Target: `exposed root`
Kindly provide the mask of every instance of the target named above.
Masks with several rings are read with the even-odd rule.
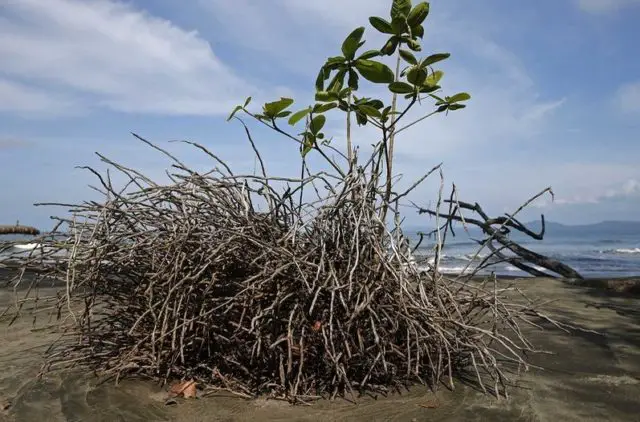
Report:
[[[484,390],[505,395],[510,369],[527,367],[522,352],[535,350],[519,330],[521,321],[533,323],[538,316],[532,304],[513,298],[512,289],[500,288],[492,278],[480,283],[446,279],[434,271],[418,271],[399,227],[389,230],[381,220],[377,178],[358,168],[335,180],[322,173],[300,180],[269,179],[265,176],[234,176],[225,164],[206,174],[197,174],[174,159],[177,170],[168,186],[155,183],[140,173],[103,158],[108,164],[130,177],[125,190],[113,188],[109,177],[97,174],[105,201],[72,205],[73,219],[60,221],[66,229],[38,238],[39,250],[24,265],[41,268],[33,283],[33,288],[45,277],[67,280],[66,294],[56,300],[60,315],[66,315],[67,336],[74,340],[59,343],[47,353],[49,367],[80,364],[110,375],[144,374],[161,380],[190,379],[210,389],[225,389],[243,396],[268,395],[302,401],[321,396],[354,395],[367,391],[384,392],[416,382],[435,386],[444,381],[451,386],[458,371],[471,369]],[[311,203],[294,200],[301,191],[312,184],[321,200]],[[289,184],[282,194],[273,186],[276,182]],[[195,145],[213,157],[204,147]]]

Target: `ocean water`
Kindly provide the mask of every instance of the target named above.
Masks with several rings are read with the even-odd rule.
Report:
[[[61,251],[54,251],[48,250],[49,248],[42,248],[40,244],[38,244],[33,236],[17,235],[0,235],[0,269],[3,263],[12,262],[30,258],[36,258],[44,251],[47,256],[55,255],[58,257],[64,256],[65,252]]]
[[[603,233],[589,234],[580,234],[548,235],[541,241],[535,240],[521,236],[513,236],[513,240],[526,248],[564,263],[568,265],[585,277],[619,277],[640,276],[640,233],[607,235]],[[444,273],[460,273],[464,271],[469,272],[479,265],[491,252],[488,248],[480,250],[477,259],[472,259],[481,246],[465,235],[448,239],[443,249],[440,261],[440,271]],[[498,275],[511,275],[516,276],[529,275],[507,263],[499,262],[478,273],[487,274],[493,271]],[[433,241],[431,245],[425,238],[420,248],[414,254],[418,262],[433,264]],[[544,269],[537,267],[540,271]]]

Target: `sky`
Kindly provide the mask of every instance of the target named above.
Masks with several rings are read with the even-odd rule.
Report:
[[[367,49],[380,48],[385,39],[368,25],[368,16],[388,17],[390,0],[193,0],[187,3],[170,0],[0,0],[0,224],[20,223],[46,228],[53,224],[49,216],[65,214],[66,208],[32,206],[39,202],[75,203],[95,198],[93,177],[77,165],[105,169],[94,151],[160,179],[171,162],[130,135],[136,133],[175,153],[186,163],[200,170],[214,166],[201,152],[169,141],[184,139],[202,143],[227,161],[238,173],[251,172],[256,164],[241,124],[225,120],[234,106],[253,96],[252,109],[258,112],[262,103],[284,96],[294,98],[299,110],[312,102],[316,73],[327,57],[339,54],[342,40],[355,26],[366,26]],[[433,0],[425,26],[424,53],[449,52],[452,58],[437,65],[446,74],[441,83],[445,95],[465,90],[472,95],[467,108],[448,115],[440,114],[404,132],[396,141],[396,167],[406,185],[442,161],[445,189],[455,183],[461,201],[478,202],[493,215],[514,211],[529,197],[551,185],[556,198],[543,197],[523,212],[522,219],[535,218],[543,212],[548,220],[576,225],[607,220],[640,220],[640,57],[638,53],[640,0],[541,0],[534,2],[506,0]],[[300,161],[298,150],[290,141],[247,121],[272,175],[296,176]],[[433,205],[441,181],[434,176],[415,192],[410,200],[422,206]],[[326,126],[335,146],[344,147],[344,125],[338,114]],[[375,131],[369,126],[355,130],[354,140],[364,148],[377,140]],[[407,206],[404,217],[412,224],[422,224],[424,218]],[[370,92],[388,100],[388,94],[378,87]],[[431,111],[432,104],[423,103],[421,113]]]

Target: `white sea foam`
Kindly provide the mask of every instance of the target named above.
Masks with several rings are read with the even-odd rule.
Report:
[[[470,273],[474,271],[475,268],[472,266],[454,266],[450,267],[442,266],[439,269],[440,273],[451,274]]]
[[[516,267],[511,265],[508,265],[504,267],[504,270],[508,272],[522,272],[522,270],[521,270]],[[545,272],[548,271],[544,268],[539,266],[528,264],[527,265],[539,271]]]
[[[615,248],[614,253],[621,254],[640,254],[640,248],[638,247],[634,248],[624,248],[616,249]]]
[[[22,251],[33,250],[41,246],[37,243],[28,243],[26,244],[16,244],[12,245],[12,248],[18,250]]]
[[[462,259],[464,259],[470,261],[482,261],[489,255],[481,253],[476,256],[476,255],[475,251],[474,253],[465,254],[457,258]]]

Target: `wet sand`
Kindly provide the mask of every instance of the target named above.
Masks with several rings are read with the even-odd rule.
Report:
[[[6,317],[0,320],[0,421],[297,421],[563,421],[640,421],[640,297],[625,289],[606,288],[620,283],[597,281],[575,284],[549,279],[530,278],[515,281],[532,296],[557,299],[549,308],[549,314],[583,328],[600,331],[604,336],[579,331],[568,335],[555,330],[541,331],[533,329],[525,330],[536,346],[554,352],[554,355],[534,355],[531,363],[542,366],[544,370],[533,369],[521,376],[518,387],[511,390],[511,398],[499,401],[478,391],[474,385],[457,381],[455,392],[442,388],[435,394],[424,388],[416,387],[401,395],[376,399],[362,399],[355,405],[342,400],[317,402],[310,406],[291,406],[283,402],[262,400],[246,400],[226,395],[179,402],[172,406],[165,406],[166,390],[149,381],[127,380],[116,386],[111,382],[99,384],[93,376],[74,372],[48,374],[39,382],[35,378],[40,369],[43,351],[56,334],[46,319],[39,317],[34,326],[31,318],[23,318],[9,328]],[[14,298],[10,289],[0,289],[0,310]],[[625,285],[640,284],[626,279]],[[51,287],[47,293],[54,294],[57,290]]]

